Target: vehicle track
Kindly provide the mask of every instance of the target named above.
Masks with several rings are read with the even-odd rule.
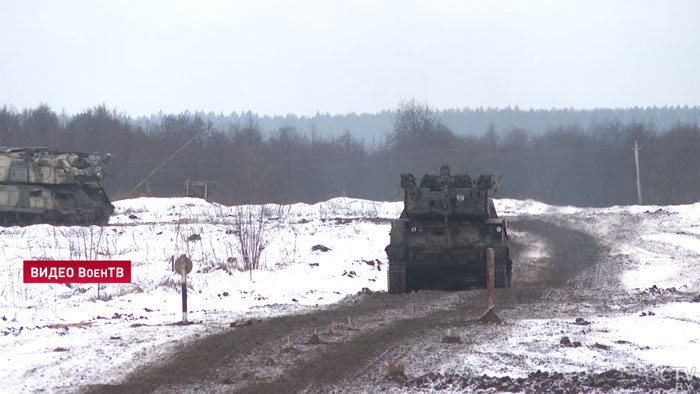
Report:
[[[458,292],[440,292],[430,291],[401,295],[376,293],[354,296],[337,306],[303,314],[273,318],[252,326],[234,329],[192,342],[161,363],[144,368],[128,377],[124,382],[114,385],[94,385],[86,388],[85,393],[153,393],[226,392],[253,393],[276,392],[325,392],[351,386],[353,381],[371,375],[375,379],[383,374],[386,367],[386,354],[394,352],[405,342],[437,327],[448,327],[458,322],[468,326],[484,311],[484,290]],[[567,282],[600,260],[600,247],[593,237],[585,233],[537,219],[514,219],[509,222],[514,231],[531,233],[546,240],[551,249],[548,257],[543,257],[545,268],[535,276],[524,275],[521,281],[515,272],[512,288],[499,290],[497,297],[498,306],[506,308],[537,302],[551,289],[566,287]],[[528,246],[514,242],[511,251],[516,267],[521,252]],[[307,343],[315,329],[319,329],[320,344]],[[329,328],[332,321],[339,322],[335,331],[330,333]],[[349,315],[353,327],[342,324]],[[290,350],[285,344],[288,336],[292,345]]]

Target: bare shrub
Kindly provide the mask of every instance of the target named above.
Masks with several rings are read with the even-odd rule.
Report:
[[[279,268],[287,266],[296,264],[299,256],[298,246],[299,226],[290,226],[289,230],[291,231],[292,239],[288,242],[283,242],[282,249],[283,249],[283,253],[280,259],[276,265]]]
[[[238,251],[240,258],[241,268],[250,271],[262,268],[261,256],[266,247],[271,243],[286,219],[289,212],[289,207],[283,205],[265,204],[263,205],[240,205],[232,207],[232,213],[220,215],[225,218],[225,225],[229,228],[227,232],[234,235],[238,241]]]
[[[104,227],[98,226],[91,226],[87,227],[74,227],[66,228],[62,235],[68,240],[69,260],[97,260],[99,255],[107,256],[111,256],[111,251],[109,251],[106,244],[103,240],[105,237],[105,232]]]
[[[174,275],[170,276],[164,276],[160,281],[156,287],[160,287],[169,288],[174,290],[178,293],[182,291],[182,281],[181,277],[177,277]],[[194,287],[190,281],[188,281],[187,285],[186,285],[188,289],[194,291]]]

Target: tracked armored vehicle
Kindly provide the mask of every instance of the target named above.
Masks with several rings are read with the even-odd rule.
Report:
[[[81,153],[56,151],[45,148],[14,148],[0,147],[0,225],[25,225],[39,223],[62,224],[106,224],[114,208],[101,184],[104,174],[104,166],[111,158],[110,153]]]
[[[389,244],[385,250],[389,259],[388,280],[389,293],[402,293],[424,289],[459,290],[486,287],[486,248],[494,248],[495,287],[510,287],[512,272],[512,262],[509,256],[506,222],[498,217],[489,194],[495,184],[492,175],[481,175],[476,181],[464,174],[451,174],[449,166],[442,166],[439,175],[426,174],[418,185],[414,176],[409,173],[401,173],[401,187],[404,192],[404,209],[399,219],[392,222]]]

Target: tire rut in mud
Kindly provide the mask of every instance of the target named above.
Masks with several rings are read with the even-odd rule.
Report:
[[[321,351],[318,357],[303,363],[285,372],[281,378],[271,381],[251,384],[237,391],[237,393],[274,393],[323,390],[324,385],[331,385],[349,375],[355,374],[366,366],[366,360],[380,349],[390,348],[406,338],[407,334],[429,329],[440,322],[455,317],[455,309],[451,308],[436,311],[423,316],[395,320],[380,328],[362,334],[348,341],[330,345]],[[475,302],[467,302],[473,306]]]
[[[188,392],[178,388],[202,382],[206,387],[210,381],[215,385],[233,374],[242,360],[261,357],[260,348],[273,349],[273,353],[283,349],[282,345],[284,338],[290,335],[299,337],[299,333],[310,334],[318,327],[324,327],[331,321],[343,322],[346,317],[350,317],[352,322],[359,322],[368,316],[426,314],[429,310],[423,312],[395,302],[395,298],[386,293],[373,293],[352,297],[346,302],[331,308],[300,314],[275,317],[252,326],[238,328],[199,339],[184,346],[168,359],[143,368],[127,377],[121,384],[98,384],[85,387],[84,393],[150,393],[167,386],[166,392]],[[428,292],[422,294],[408,295],[420,305],[429,305],[442,299],[445,294],[438,292]],[[235,386],[219,387],[219,391],[230,392]],[[264,356],[259,362],[264,362]]]
[[[537,234],[545,240],[550,248],[546,263],[547,269],[538,276],[534,282],[520,285],[542,287],[561,287],[580,273],[596,264],[601,259],[602,247],[593,236],[583,232],[558,225],[551,222],[537,219],[514,219],[509,222],[509,226],[514,230]],[[513,259],[517,263],[520,254],[525,246],[515,243],[511,248]]]
[[[441,292],[421,292],[417,294],[393,295],[378,293],[362,296],[354,303],[305,314],[272,318],[259,324],[205,337],[186,346],[164,362],[146,368],[129,376],[123,383],[114,385],[94,385],[87,388],[86,393],[211,392],[297,392],[311,389],[321,391],[351,377],[364,373],[371,361],[389,348],[435,327],[441,327],[457,319],[476,318],[483,309],[482,290],[455,293]],[[534,281],[520,282],[514,277],[513,288],[503,290],[497,302],[505,306],[534,302],[540,299],[544,289],[563,286],[580,272],[596,263],[599,255],[599,248],[593,236],[537,219],[511,220],[513,230],[534,233],[546,238],[551,248],[547,263],[548,267]],[[315,352],[305,352],[305,357],[285,366],[279,366],[282,370],[273,379],[241,378],[241,364],[263,363],[266,356],[259,349],[264,347],[280,353],[282,340],[291,332],[310,332],[315,327],[335,319],[339,321],[345,316],[350,316],[355,322],[374,314],[382,317],[371,325],[337,342],[319,345]],[[517,265],[518,251],[524,246],[513,244],[514,261]],[[421,312],[414,311],[427,306],[434,309]],[[376,364],[374,370],[387,366]]]

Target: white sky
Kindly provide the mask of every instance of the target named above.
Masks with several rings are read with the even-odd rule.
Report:
[[[661,105],[700,105],[700,2],[696,1],[322,1],[184,1],[0,0],[0,104],[22,109],[46,103],[55,110],[75,113],[103,103],[133,116],[199,110],[220,112],[251,110],[262,114],[374,112],[396,108],[402,99],[415,98],[439,108],[518,105],[522,108],[574,107],[579,108]]]

